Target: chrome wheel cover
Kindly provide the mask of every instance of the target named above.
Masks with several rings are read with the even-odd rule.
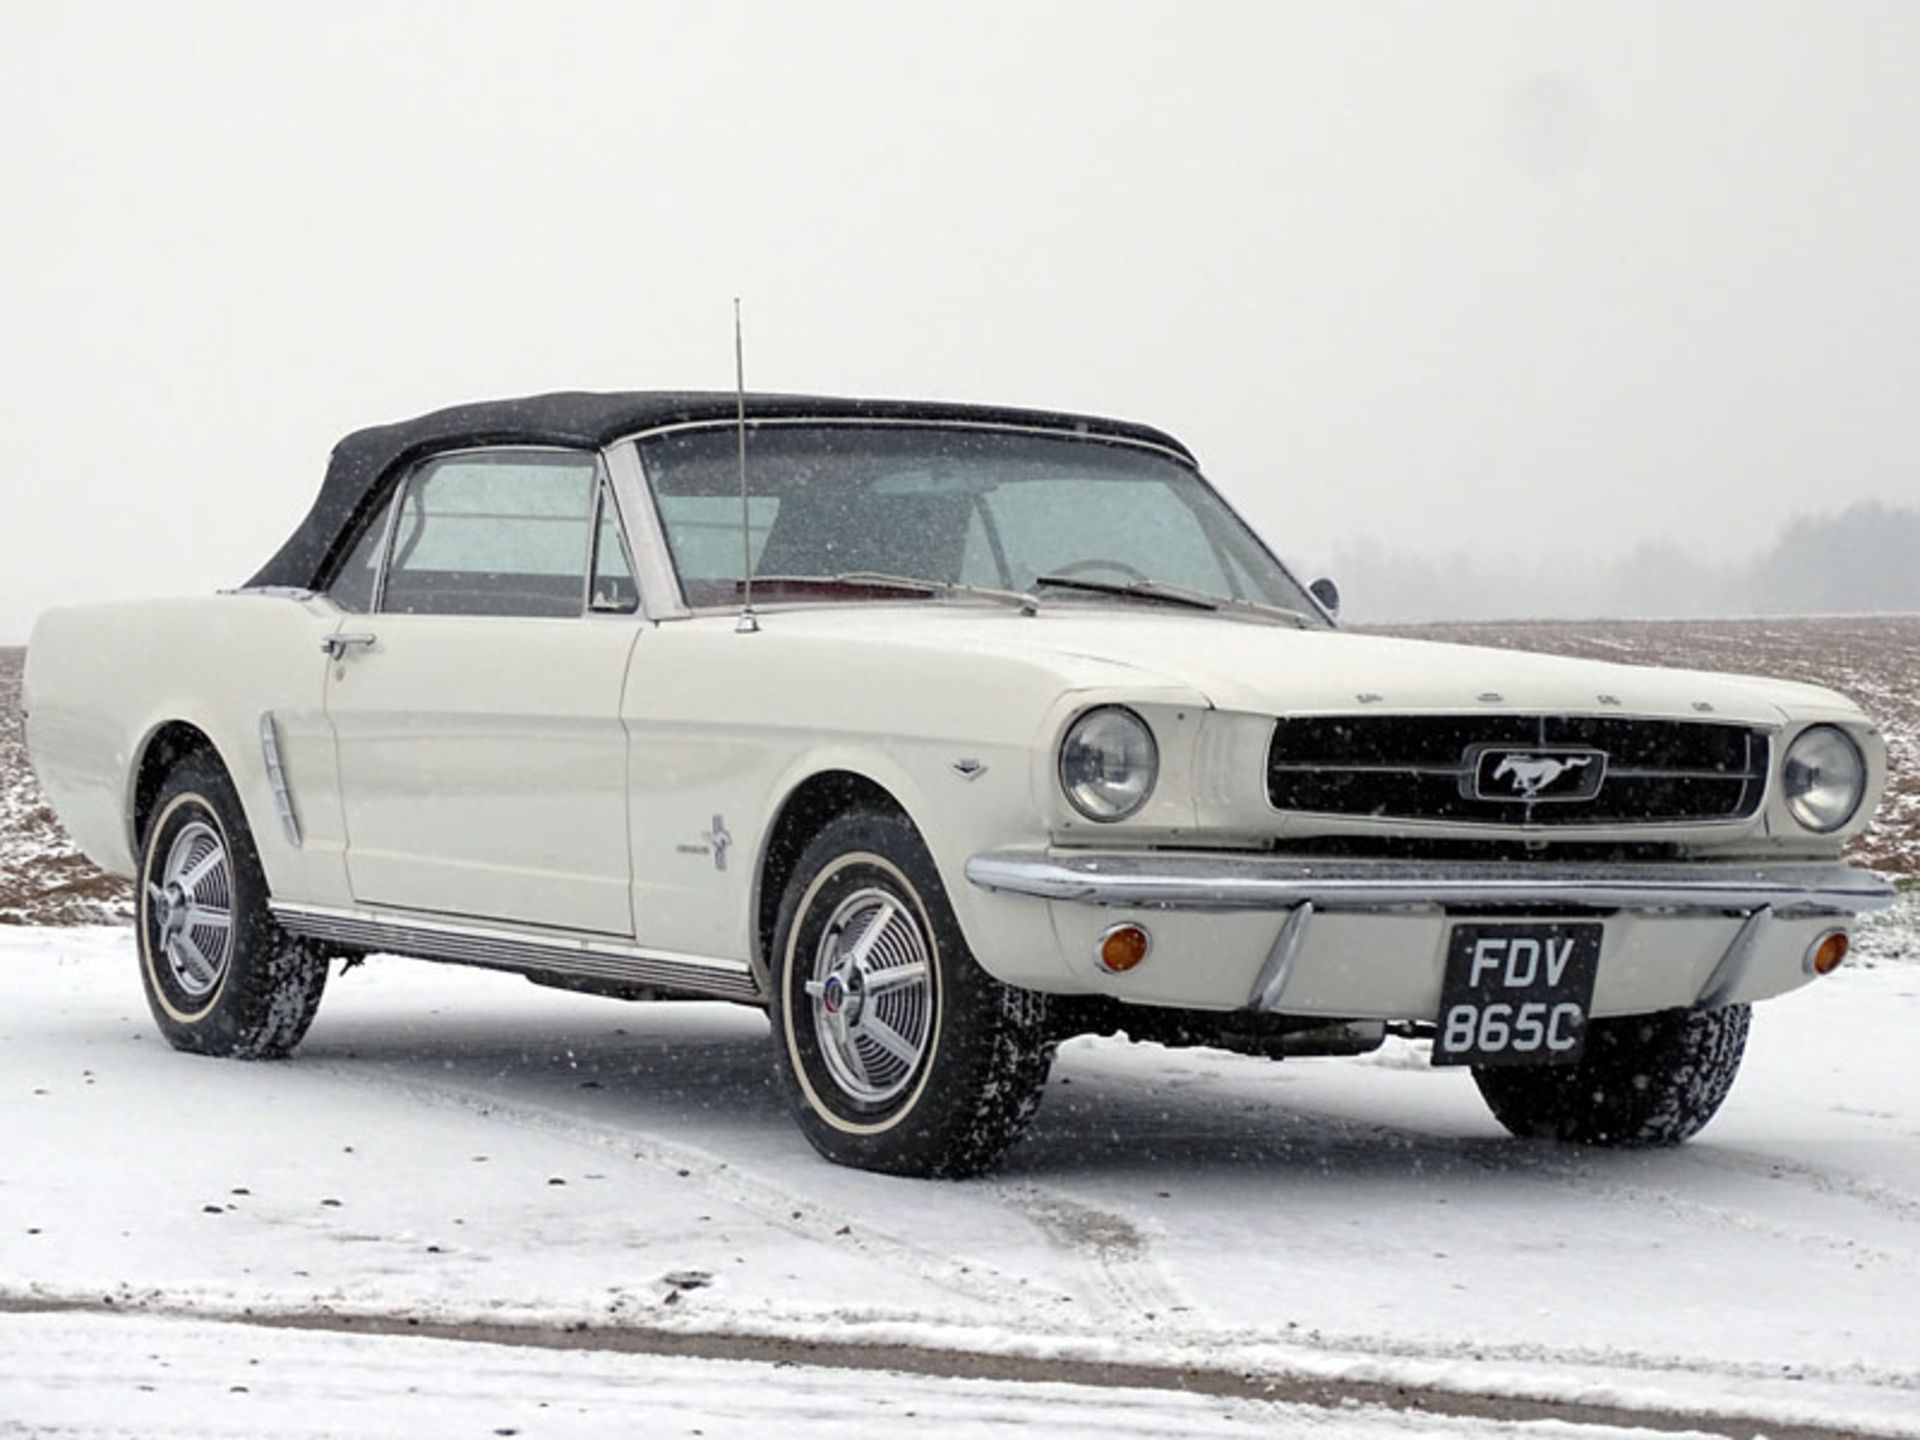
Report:
[[[821,1054],[835,1083],[851,1098],[868,1105],[884,1104],[901,1094],[915,1078],[932,1036],[934,999],[929,949],[913,907],[885,888],[865,888],[843,899],[828,920],[814,953],[810,976],[804,985]]]
[[[183,825],[169,845],[156,882],[151,879],[145,888],[154,950],[164,958],[173,981],[186,996],[198,1000],[215,993],[224,978],[233,949],[233,885],[231,864],[220,832],[200,820]]]

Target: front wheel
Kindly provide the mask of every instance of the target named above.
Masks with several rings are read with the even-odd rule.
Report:
[[[1608,1018],[1591,1022],[1585,1054],[1571,1066],[1476,1067],[1472,1075],[1495,1118],[1516,1136],[1612,1147],[1659,1147],[1679,1144],[1699,1132],[1717,1112],[1732,1086],[1742,1058],[1750,1023],[1750,1006],[1741,1003],[1709,1011],[1674,1010],[1645,1015]]]
[[[162,1034],[177,1050],[255,1060],[285,1055],[300,1041],[316,1012],[327,977],[325,959],[283,932],[267,910],[267,886],[237,794],[224,770],[208,755],[185,758],[163,782],[143,841],[137,927],[143,981],[149,1005]]]
[[[781,1075],[805,1135],[825,1158],[859,1168],[918,1177],[959,1177],[985,1172],[1017,1141],[1037,1107],[1052,1056],[1044,996],[1003,985],[982,970],[966,947],[925,844],[903,816],[858,810],[829,822],[804,851],[783,896],[775,933],[773,1015]]]

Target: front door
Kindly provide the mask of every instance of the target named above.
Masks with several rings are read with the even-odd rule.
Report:
[[[381,558],[369,612],[346,617],[328,662],[327,707],[337,743],[350,890],[361,905],[630,937],[627,735],[619,714],[624,676],[642,626],[591,601],[590,579],[607,594],[630,593],[616,526],[594,456],[566,451],[494,450],[429,460],[408,477],[373,548]]]

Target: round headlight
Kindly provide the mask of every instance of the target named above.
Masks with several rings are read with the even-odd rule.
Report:
[[[1786,751],[1782,771],[1785,798],[1792,815],[1802,826],[1820,833],[1834,832],[1852,819],[1864,795],[1867,772],[1865,760],[1858,746],[1843,730],[1827,724],[1808,728],[1795,738]]]
[[[1151,795],[1157,777],[1158,755],[1152,731],[1138,715],[1124,707],[1110,706],[1089,710],[1068,729],[1060,750],[1059,771],[1063,791],[1076,810],[1097,823],[1118,821],[1138,811]]]

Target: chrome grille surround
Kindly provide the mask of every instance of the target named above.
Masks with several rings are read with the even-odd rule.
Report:
[[[1283,812],[1365,819],[1439,822],[1507,827],[1601,828],[1739,822],[1755,816],[1764,801],[1771,767],[1771,739],[1765,729],[1726,722],[1573,715],[1382,714],[1279,719],[1267,752],[1267,792],[1270,805]],[[1588,755],[1599,756],[1599,782],[1527,790],[1516,780],[1509,796],[1488,787],[1489,759],[1511,755],[1521,760]]]

